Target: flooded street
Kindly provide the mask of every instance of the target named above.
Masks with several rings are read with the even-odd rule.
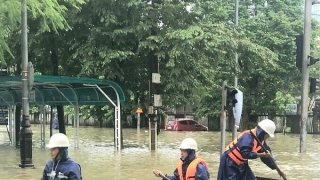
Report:
[[[69,151],[69,155],[82,165],[82,174],[84,180],[96,179],[107,180],[122,180],[131,179],[142,180],[162,179],[154,177],[152,170],[156,169],[160,170],[164,173],[172,174],[180,154],[178,147],[183,139],[187,137],[192,137],[198,142],[199,150],[197,154],[208,162],[211,179],[216,179],[219,162],[220,138],[220,132],[165,132],[163,129],[158,137],[158,152],[150,152],[148,149],[148,133],[143,127],[138,134],[136,129],[123,129],[124,149],[120,154],[114,153],[113,140],[113,129],[86,127],[80,127],[80,149],[73,150],[73,128],[67,127],[67,133],[72,145]],[[276,137],[268,142],[277,160],[279,168],[287,174],[287,179],[294,180],[313,180],[320,179],[319,175],[320,173],[318,153],[320,139],[320,135],[308,135],[307,154],[299,154],[299,134],[289,135],[276,134]],[[21,180],[19,179],[28,180],[40,179],[44,166],[49,159],[48,150],[42,150],[40,146],[40,126],[36,126],[32,125],[33,135],[33,163],[36,169],[20,169],[18,166],[20,162],[20,150],[10,145],[8,135],[4,126],[0,126],[0,179]],[[260,176],[272,178],[278,178],[277,172],[269,169],[258,159],[250,162],[252,170],[254,171],[256,176]],[[46,143],[48,142],[49,136],[49,131],[47,127],[46,132]],[[227,133],[227,144],[231,139],[231,133]]]

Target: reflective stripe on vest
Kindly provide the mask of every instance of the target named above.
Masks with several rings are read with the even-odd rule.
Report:
[[[179,177],[179,180],[193,180],[195,179],[196,169],[198,164],[201,163],[208,168],[208,167],[207,163],[202,159],[200,158],[196,158],[188,165],[186,173],[186,177],[185,179],[183,178],[182,167],[183,162],[181,161],[180,160],[177,164],[177,168]]]
[[[237,143],[239,138],[245,134],[250,133],[250,130],[248,130],[243,132],[240,135],[226,147],[226,150],[230,150],[230,152],[228,154],[229,157],[238,165],[242,164],[248,160],[246,159],[241,155],[239,147],[237,147]],[[257,142],[254,137],[253,142],[253,146],[251,152],[255,152],[256,154],[261,148],[262,147],[258,145],[258,142]],[[252,129],[251,128],[252,133],[256,136],[256,128]],[[264,144],[264,141],[263,141],[260,143]]]

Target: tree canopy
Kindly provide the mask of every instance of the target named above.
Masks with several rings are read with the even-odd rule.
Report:
[[[81,0],[66,1],[60,0],[40,1],[28,0],[29,18],[29,59],[34,62],[37,71],[44,74],[51,74],[53,59],[58,59],[57,63],[58,75],[81,76],[111,79],[120,84],[125,91],[129,101],[126,108],[133,112],[138,105],[147,109],[150,73],[150,62],[155,55],[159,62],[159,71],[161,75],[161,84],[158,88],[163,98],[164,109],[180,106],[191,105],[195,107],[197,116],[218,116],[221,108],[221,85],[225,79],[231,86],[235,75],[239,78],[238,87],[244,94],[244,119],[248,119],[251,114],[261,114],[283,110],[282,106],[300,93],[301,76],[295,65],[295,36],[301,34],[303,29],[303,0],[268,0],[240,1],[239,12],[239,26],[234,25],[234,1],[217,1],[201,0],[197,1],[157,0],[150,1],[138,0],[89,0],[85,2]],[[20,32],[19,26],[20,20],[20,5],[18,0],[6,0],[0,6],[0,57],[4,57],[6,64],[11,65],[19,64]],[[318,23],[313,22],[313,35],[319,33],[316,28]],[[238,53],[238,63],[235,62],[235,53]],[[279,95],[285,98],[281,99]]]

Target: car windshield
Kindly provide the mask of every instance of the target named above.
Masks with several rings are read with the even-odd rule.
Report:
[[[168,121],[168,123],[166,124],[170,125],[174,125],[175,123],[175,121]]]

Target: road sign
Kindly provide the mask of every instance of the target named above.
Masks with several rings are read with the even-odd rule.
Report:
[[[138,107],[136,111],[136,113],[143,113],[142,109],[139,107]]]
[[[238,129],[240,125],[241,115],[242,115],[243,103],[243,92],[238,89],[237,88],[238,93],[235,96],[235,97],[237,101],[237,104],[236,102],[234,109],[233,107],[233,112],[235,121],[235,125]]]
[[[286,115],[296,115],[297,113],[297,104],[287,104],[287,108]]]

